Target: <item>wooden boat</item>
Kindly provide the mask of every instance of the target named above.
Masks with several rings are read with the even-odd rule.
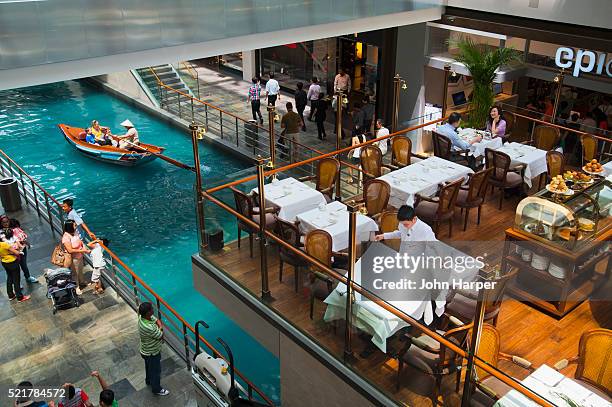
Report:
[[[154,160],[159,156],[155,155],[163,153],[164,148],[149,144],[142,143],[138,144],[151,152],[139,151],[133,151],[111,146],[103,146],[87,143],[85,139],[86,134],[85,129],[61,124],[57,124],[67,142],[73,146],[78,151],[84,155],[100,161],[126,166],[133,166],[146,163]]]

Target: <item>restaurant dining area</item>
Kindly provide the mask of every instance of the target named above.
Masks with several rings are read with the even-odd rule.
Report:
[[[352,371],[398,405],[553,406],[607,406],[612,401],[612,314],[609,241],[612,234],[612,143],[606,138],[551,122],[534,114],[504,105],[506,129],[504,138],[484,129],[467,127],[470,110],[431,121],[416,119],[407,128],[351,146],[338,138],[337,150],[324,154],[292,142],[290,158],[272,142],[268,156],[258,158],[252,168],[215,180],[198,178],[196,186],[201,258],[247,292],[249,296],[316,344],[335,362]],[[414,259],[430,249],[455,261],[437,268],[449,284],[440,284],[418,264],[400,280],[393,277],[394,266],[376,261],[376,256],[392,259]],[[215,240],[218,210],[231,215],[238,238],[224,245]],[[431,137],[433,150],[414,153],[413,141],[417,134]],[[450,126],[468,146],[461,150],[447,133]],[[479,260],[461,268],[457,258]],[[577,139],[571,151],[560,141]],[[199,167],[197,145],[194,141],[196,163]],[[418,283],[428,289],[411,290]]]

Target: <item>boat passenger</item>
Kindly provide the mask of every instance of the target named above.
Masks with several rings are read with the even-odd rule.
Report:
[[[119,139],[119,148],[126,149],[131,149],[135,145],[139,145],[139,139],[138,132],[134,126],[131,121],[126,119],[120,125],[126,128],[126,133],[122,136],[117,136]]]
[[[94,140],[94,143],[91,142],[86,139],[86,141],[87,141],[93,144],[95,143],[96,144],[102,145],[102,141],[104,140],[104,136],[103,132],[104,128],[102,128],[97,120],[93,120],[91,124],[91,127],[87,129],[87,134],[93,136]]]
[[[87,133],[86,138],[85,136],[85,141],[90,144],[96,144],[97,146],[96,140],[94,135],[90,133]]]

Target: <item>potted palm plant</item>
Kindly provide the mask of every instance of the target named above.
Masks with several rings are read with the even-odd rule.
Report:
[[[485,44],[478,44],[469,38],[462,38],[452,44],[457,47],[459,52],[455,59],[462,64],[468,69],[473,80],[474,87],[472,95],[468,125],[474,128],[483,128],[486,122],[489,110],[494,101],[494,94],[492,86],[495,78],[497,69],[505,65],[518,60],[518,52],[512,48],[495,47]]]

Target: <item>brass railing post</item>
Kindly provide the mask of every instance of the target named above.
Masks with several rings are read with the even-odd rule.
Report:
[[[272,167],[276,166],[276,162],[275,131],[274,120],[276,112],[275,106],[267,106],[268,116],[269,145],[270,156],[270,160]],[[284,143],[288,142],[284,139]]]
[[[563,85],[564,79],[565,70],[563,67],[559,72],[554,78],[554,82],[557,83],[557,87],[555,95],[552,117],[550,119],[551,123],[555,123],[555,121],[560,101],[561,93]]]
[[[348,258],[347,288],[346,295],[345,335],[344,356],[344,360],[348,361],[354,358],[352,350],[352,309],[354,293],[352,286],[356,259],[356,241],[357,223],[356,223],[358,208],[354,205],[347,205],[349,220],[349,235]]]
[[[470,344],[470,348],[468,351],[468,358],[466,368],[462,401],[462,406],[470,406],[471,393],[473,388],[475,357],[478,350],[484,317],[485,305],[486,299],[488,295],[486,291],[481,289],[478,294],[478,299],[476,305],[476,309],[473,329]]]
[[[445,64],[444,67],[444,81],[443,94],[442,113],[442,117],[446,117],[446,114],[448,106],[447,97],[448,99],[448,88],[449,78],[451,70],[451,65],[449,64]]]
[[[261,298],[265,301],[270,301],[272,298],[269,288],[267,258],[267,239],[265,234],[266,224],[266,209],[264,185],[264,168],[266,160],[259,156],[257,158],[257,176],[259,205],[259,230],[260,256],[261,287]]]
[[[205,220],[204,209],[204,200],[202,194],[202,186],[201,169],[199,153],[198,136],[198,125],[194,122],[192,122],[189,127],[191,132],[192,140],[192,146],[194,157],[194,164],[196,176],[195,185],[197,214],[198,224],[199,242],[200,244],[199,253],[203,253],[204,249],[206,246]]]
[[[341,149],[341,143],[343,126],[342,125],[343,107],[343,103],[345,95],[341,91],[335,92],[336,102],[336,151]],[[340,171],[336,181],[336,195],[335,199],[340,201],[341,175]],[[337,154],[335,158],[340,162],[341,162],[340,154]]]

